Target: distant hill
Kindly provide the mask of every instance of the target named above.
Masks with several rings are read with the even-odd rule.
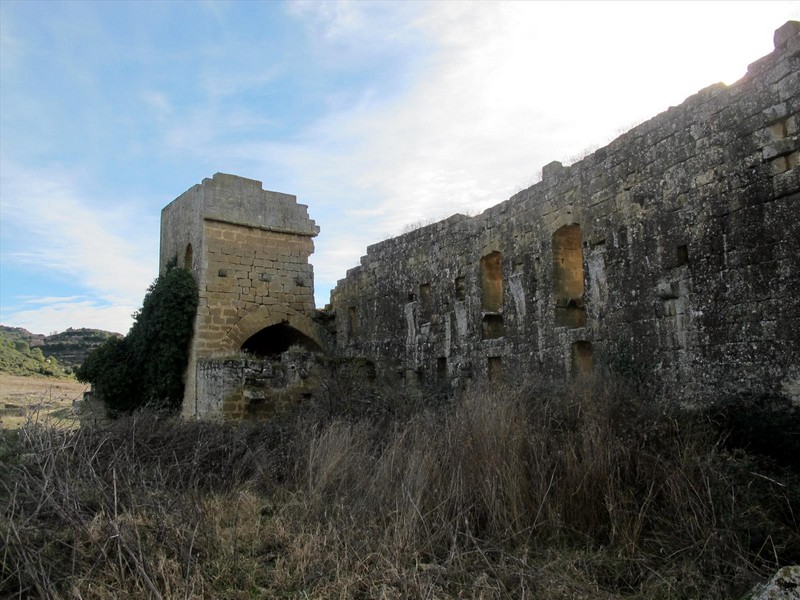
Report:
[[[26,342],[30,346],[37,346],[42,344],[46,338],[46,336],[42,334],[34,334],[23,328],[11,327],[0,325],[0,333],[7,339],[13,342],[22,341]]]
[[[9,327],[0,325],[0,371],[18,374],[40,374],[56,376],[63,376],[72,373],[86,358],[91,351],[110,337],[123,337],[119,334],[101,330],[84,328],[76,329],[70,328],[63,332],[48,336],[41,334],[34,334],[22,328]]]

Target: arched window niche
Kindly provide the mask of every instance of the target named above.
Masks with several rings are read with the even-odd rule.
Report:
[[[190,242],[186,247],[184,257],[183,265],[185,269],[191,270],[193,266],[193,248]]]

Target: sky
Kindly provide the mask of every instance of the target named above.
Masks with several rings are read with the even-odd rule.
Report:
[[[556,159],[567,164],[714,82],[732,84],[746,73],[747,65],[773,50],[773,31],[789,19],[800,19],[800,2],[565,2],[123,2],[46,2],[4,0],[0,2],[0,323],[43,333],[88,326],[125,333],[158,269],[160,210],[184,191],[220,171],[263,181],[265,189],[294,194],[321,228],[312,258],[318,307],[328,303],[331,289],[371,244],[401,232],[409,224],[459,213],[476,214],[536,182],[542,166]]]

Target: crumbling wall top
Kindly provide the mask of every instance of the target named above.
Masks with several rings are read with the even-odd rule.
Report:
[[[782,50],[786,49],[793,50],[798,50],[798,34],[800,34],[800,21],[788,21],[774,32],[773,42],[776,50]],[[787,48],[791,44],[793,48]]]
[[[264,190],[260,181],[223,173],[217,173],[211,178],[205,178],[202,183],[194,186],[173,202],[178,204],[193,203],[201,219],[217,221],[279,232],[310,236],[316,236],[319,232],[319,227],[309,218],[306,204],[298,204],[294,195]]]

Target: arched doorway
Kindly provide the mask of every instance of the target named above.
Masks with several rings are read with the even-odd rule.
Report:
[[[276,357],[293,347],[309,352],[322,352],[321,348],[313,339],[286,323],[282,322],[261,329],[252,335],[243,342],[241,349],[246,352],[260,358]]]

